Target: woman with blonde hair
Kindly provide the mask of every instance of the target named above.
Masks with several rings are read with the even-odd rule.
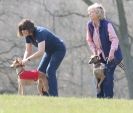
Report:
[[[105,72],[105,78],[101,86],[101,91],[99,92],[97,92],[97,97],[100,98],[113,98],[113,89],[114,85],[113,81],[114,77],[113,77],[116,66],[120,63],[122,59],[122,55],[121,50],[119,46],[119,40],[115,32],[114,28],[112,24],[109,20],[106,19],[105,15],[105,11],[104,7],[100,4],[99,3],[95,3],[88,7],[88,12],[90,19],[87,24],[87,34],[86,39],[91,51],[93,55],[98,55],[100,59],[101,62],[105,64],[106,67]]]

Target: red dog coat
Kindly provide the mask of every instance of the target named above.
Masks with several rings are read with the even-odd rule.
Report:
[[[38,78],[39,74],[37,70],[32,70],[28,71],[22,71],[19,75],[21,80],[22,79],[31,80],[36,80],[34,81],[38,80]]]

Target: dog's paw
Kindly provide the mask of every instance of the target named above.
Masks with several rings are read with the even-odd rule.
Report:
[[[49,96],[49,93],[45,91],[42,91],[43,96]]]

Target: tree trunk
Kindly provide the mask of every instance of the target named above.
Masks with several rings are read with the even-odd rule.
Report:
[[[131,54],[131,46],[129,40],[128,33],[127,24],[126,20],[125,13],[123,5],[123,0],[116,0],[118,10],[119,20],[120,25],[119,27],[120,33],[120,37],[119,37],[121,42],[121,46],[123,51],[124,59],[124,63],[126,67],[126,71],[125,71],[128,83],[129,93],[129,98],[133,99],[133,72],[132,65],[133,63],[132,58],[130,52]]]

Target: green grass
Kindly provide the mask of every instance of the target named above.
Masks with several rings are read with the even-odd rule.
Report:
[[[87,98],[83,98],[65,97],[50,97],[32,96],[27,96],[9,95],[0,95],[0,113],[133,113],[133,109],[132,111],[133,105],[133,100],[115,99],[105,99]]]

